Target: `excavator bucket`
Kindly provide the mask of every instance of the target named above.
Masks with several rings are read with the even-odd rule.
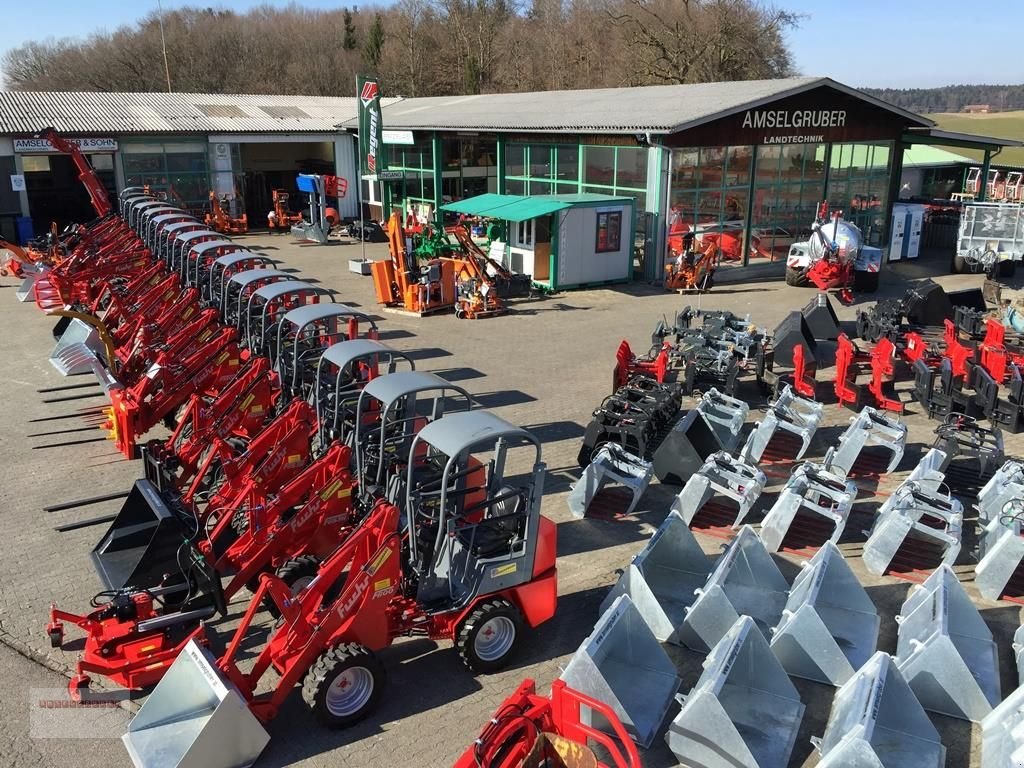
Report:
[[[191,639],[149,696],[137,715],[131,720],[122,740],[136,768],[240,768],[254,764],[269,740],[269,735],[249,709],[242,695],[218,673],[212,656]]]
[[[794,746],[805,709],[797,690],[751,618],[742,615],[712,650],[704,663],[704,671],[691,692],[685,695],[682,709],[670,725],[666,737],[667,743],[682,765],[701,766],[705,768],[781,768],[787,765]]]
[[[591,503],[607,482],[617,483],[631,492],[631,502],[622,514],[629,515],[640,501],[649,484],[653,474],[652,463],[630,453],[619,445],[612,443],[606,443],[593,454],[591,461],[584,470],[580,480],[573,486],[567,500],[570,511],[575,518],[582,519]]]
[[[645,749],[650,745],[665,719],[681,682],[675,667],[627,595],[620,595],[605,612],[571,659],[560,677],[568,686],[609,706],[619,718],[632,738]],[[612,727],[595,713],[590,713],[597,722],[584,722],[608,733]]]
[[[750,526],[744,526],[725,552],[716,563],[714,571],[688,611],[680,635],[684,645],[694,650],[706,652],[716,645],[742,615],[752,616],[764,635],[781,620],[787,600],[789,585],[758,536]]]
[[[836,694],[824,734],[820,739],[811,738],[821,757],[818,768],[892,768],[905,766],[915,768],[942,768],[945,764],[945,750],[937,731],[893,661],[886,653],[878,651]],[[1007,762],[992,763],[991,768],[1008,766]]]
[[[94,566],[106,589],[118,589],[128,586],[143,588],[159,585],[166,573],[177,570],[177,553],[187,535],[182,520],[171,511],[155,486],[148,480],[137,480],[107,532],[91,553]]]
[[[895,662],[925,709],[952,717],[981,722],[1001,700],[997,649],[989,629],[952,570],[944,565],[907,597],[896,620],[899,626]]]
[[[772,630],[771,647],[776,656],[790,675],[836,686],[844,685],[875,651],[880,623],[876,608],[834,543],[827,542],[805,566],[794,582],[780,623]]]
[[[672,511],[667,517],[643,550],[636,555],[601,605],[602,614],[622,594],[628,595],[643,619],[659,641],[680,644],[677,632],[684,620],[687,610],[696,598],[696,590],[703,587],[712,569],[712,564],[678,512]]]
[[[93,363],[104,351],[104,346],[100,340],[97,328],[76,318],[71,320],[66,329],[60,337],[49,358],[51,365],[64,376],[69,376],[93,372]]]

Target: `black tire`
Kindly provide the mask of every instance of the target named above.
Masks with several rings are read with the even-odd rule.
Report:
[[[1014,277],[1016,270],[1016,261],[1012,260],[1007,260],[999,263],[998,274],[1001,277]]]
[[[319,569],[320,561],[315,555],[304,555],[287,561],[276,570],[276,576],[284,582],[294,595],[299,591],[299,587],[304,586],[315,577]],[[263,607],[275,618],[279,618],[281,614],[276,605],[268,596],[263,599]],[[258,587],[258,578],[255,585]]]
[[[787,285],[798,287],[803,287],[807,285],[807,280],[802,270],[787,267],[785,274],[785,281]]]
[[[350,726],[364,719],[378,705],[386,680],[385,670],[371,651],[359,644],[349,643],[325,650],[310,667],[303,681],[302,698],[319,722],[329,728],[342,728]],[[347,707],[336,699],[328,698],[337,682],[339,689],[344,681],[351,686],[359,686],[360,690],[355,690],[350,694],[353,698]]]
[[[488,674],[505,668],[516,650],[523,625],[522,615],[518,608],[506,599],[498,598],[479,603],[457,629],[455,640],[455,645],[464,664],[476,674]],[[493,652],[488,652],[487,646],[482,647],[478,640],[496,643]]]

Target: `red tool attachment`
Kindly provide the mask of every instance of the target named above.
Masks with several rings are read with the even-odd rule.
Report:
[[[537,695],[534,681],[527,679],[499,708],[473,745],[456,762],[453,768],[539,768],[544,765],[553,768],[642,768],[639,753],[618,717],[608,706],[567,686],[562,680],[554,680],[550,698]],[[585,708],[591,712],[589,719],[593,720],[595,715],[609,724],[615,736],[582,722],[581,711]],[[609,762],[601,762],[587,745],[589,740],[599,744],[609,757]]]
[[[635,375],[640,374],[654,379],[659,383],[664,383],[667,372],[669,362],[668,353],[670,345],[665,342],[653,359],[647,359],[639,358],[633,354],[628,342],[623,339],[618,348],[616,354],[616,362],[613,373],[613,392],[623,386]]]

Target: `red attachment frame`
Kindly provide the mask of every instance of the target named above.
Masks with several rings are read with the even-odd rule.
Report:
[[[805,348],[801,343],[793,347],[792,355],[794,367],[792,387],[798,394],[814,400],[816,396],[816,383],[815,374],[816,370],[814,364],[808,365],[806,358]]]
[[[632,376],[639,374],[654,378],[658,383],[663,383],[667,374],[669,361],[668,352],[670,346],[666,341],[653,360],[638,359],[633,353],[628,342],[623,339],[618,348],[616,354],[616,362],[613,372],[613,392],[627,383]]]
[[[859,373],[858,363],[869,361],[869,356],[859,352],[848,337],[844,334],[839,334],[836,355],[835,392],[840,406],[848,406],[855,409],[860,406],[862,394],[856,380]]]
[[[456,762],[454,768],[519,768],[523,766],[551,766],[555,768],[582,768],[587,765],[602,768],[642,768],[639,753],[618,717],[607,705],[569,687],[561,680],[554,680],[550,699],[537,695],[534,680],[527,679],[498,709],[477,740]],[[611,725],[615,737],[582,722],[581,711],[584,707],[599,715]],[[593,740],[606,750],[611,760],[610,764],[598,761],[587,745],[588,740]]]
[[[945,349],[942,355],[951,361],[953,375],[966,377],[967,373],[966,363],[975,357],[975,348],[966,346],[961,342],[958,330],[952,320],[946,319],[944,323],[944,337]]]
[[[868,388],[875,399],[877,407],[897,413],[902,414],[904,409],[903,403],[895,397],[890,397],[885,390],[886,383],[892,381],[895,371],[896,347],[889,338],[883,337],[876,344],[870,355],[872,376]]]
[[[979,346],[979,355],[981,364],[997,383],[1004,383],[1010,378],[1011,366],[1024,367],[1024,350],[1012,350],[1007,348],[1005,341],[1005,325],[993,318],[987,318],[986,323],[986,334]]]

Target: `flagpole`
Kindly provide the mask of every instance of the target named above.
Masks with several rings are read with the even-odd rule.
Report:
[[[362,196],[362,158],[360,150],[357,171],[358,180],[357,193],[357,197],[359,209],[360,225],[359,231],[360,235],[361,251],[361,259],[364,264],[367,260],[366,257],[364,221],[364,208]],[[357,103],[360,96],[358,73],[355,77],[357,86],[356,90],[357,98]],[[358,137],[357,142],[358,147],[362,137]],[[368,181],[368,189],[370,183]]]

